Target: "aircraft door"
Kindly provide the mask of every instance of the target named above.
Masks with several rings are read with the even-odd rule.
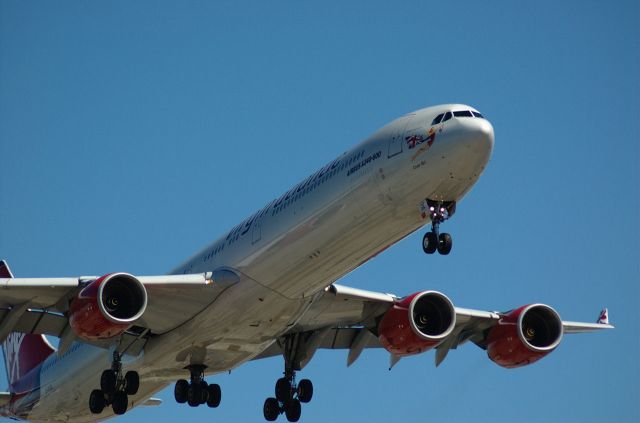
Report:
[[[392,133],[391,139],[389,140],[388,153],[388,159],[399,154],[403,151],[404,137],[405,129],[411,117],[403,117],[394,125],[395,127]]]

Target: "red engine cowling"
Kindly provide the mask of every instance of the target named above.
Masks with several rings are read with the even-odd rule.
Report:
[[[456,316],[454,307],[450,300],[443,294],[433,291],[424,291],[405,297],[385,313],[378,325],[378,336],[381,343],[388,351],[398,356],[406,356],[424,352],[438,345],[449,335],[455,326]]]
[[[124,273],[114,273],[100,277],[82,289],[77,296],[71,301],[69,315],[69,324],[79,338],[86,340],[93,340],[106,339],[119,335],[129,328],[135,321],[141,317],[147,307],[147,294],[144,285],[132,275]]]
[[[524,306],[503,315],[496,326],[491,329],[487,337],[487,352],[490,359],[502,367],[511,368],[519,367],[534,363],[548,354],[558,346],[563,336],[563,325],[558,313],[551,307],[541,304],[533,304]]]

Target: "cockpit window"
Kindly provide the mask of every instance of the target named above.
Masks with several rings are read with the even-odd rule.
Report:
[[[451,112],[446,112],[446,113],[443,118],[442,121],[443,122],[447,121],[447,120],[451,119],[452,115]]]
[[[480,112],[474,111],[472,112],[474,116],[480,118],[484,118],[484,117]]]
[[[435,125],[441,122],[442,119],[444,115],[444,113],[442,113],[435,117],[431,124],[431,125]]]
[[[462,111],[454,111],[453,114],[456,117],[473,117],[472,113],[470,111],[466,110]]]

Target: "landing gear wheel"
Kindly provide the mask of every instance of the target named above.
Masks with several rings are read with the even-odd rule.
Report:
[[[275,389],[275,395],[277,399],[283,403],[287,401],[291,398],[291,390],[292,386],[290,381],[285,378],[281,378],[276,382]]]
[[[176,382],[174,390],[174,397],[177,403],[181,404],[187,402],[188,396],[189,384],[185,379],[181,379]]]
[[[114,393],[116,390],[117,379],[117,375],[115,371],[111,369],[106,369],[108,370],[104,370],[101,376],[100,385],[101,389],[104,393],[108,395]]]
[[[439,235],[437,247],[438,251],[441,255],[448,255],[450,252],[452,248],[452,238],[450,234],[446,233],[442,233]]]
[[[424,253],[429,254],[433,254],[437,250],[438,246],[438,239],[435,233],[430,231],[424,234],[422,245]]]
[[[301,413],[301,405],[299,400],[295,399],[291,399],[286,403],[285,408],[285,412],[288,422],[296,422],[300,419]]]
[[[95,389],[91,392],[89,400],[89,406],[91,413],[96,414],[100,414],[104,410],[105,406],[105,400],[103,391]]]
[[[208,389],[209,385],[206,381],[202,380],[201,382],[200,380],[200,390],[201,394],[200,399],[200,404],[204,404],[207,402],[208,396]]]
[[[221,387],[217,384],[212,384],[207,387],[207,399],[206,403],[209,408],[215,408],[219,406],[221,401]]]
[[[280,408],[278,400],[275,398],[267,398],[264,403],[263,410],[264,418],[268,421],[275,421],[280,413]]]
[[[187,393],[187,400],[188,404],[192,407],[196,407],[201,404],[202,394],[202,389],[199,383],[194,383],[189,386]]]
[[[125,375],[125,391],[127,395],[134,395],[138,392],[139,386],[139,376],[137,372],[133,371],[128,371]]]
[[[297,389],[298,397],[299,401],[303,403],[307,403],[311,401],[313,394],[313,386],[312,382],[308,379],[302,379],[299,383]]]
[[[113,402],[112,404],[113,412],[117,415],[121,415],[125,413],[127,409],[128,405],[128,397],[126,393],[122,391],[119,391],[114,394]]]

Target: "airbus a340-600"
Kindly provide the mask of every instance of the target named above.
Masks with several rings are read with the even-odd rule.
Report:
[[[510,368],[530,365],[556,349],[565,334],[610,328],[605,308],[596,323],[567,322],[550,305],[530,304],[503,313],[457,308],[445,294],[428,289],[400,297],[336,284],[340,278],[401,239],[430,223],[421,243],[425,254],[450,254],[453,238],[440,227],[455,214],[457,204],[478,180],[489,161],[494,143],[493,125],[475,109],[460,103],[424,108],[393,121],[268,204],[164,276],[142,276],[119,272],[104,275],[60,278],[14,278],[6,262],[0,261],[0,339],[3,343],[9,383],[9,391],[0,394],[0,415],[37,421],[83,422],[119,415],[136,406],[159,404],[152,395],[173,383],[176,402],[218,408],[222,398],[220,385],[205,381],[205,377],[231,370],[249,361],[279,355],[284,357],[284,372],[263,407],[264,419],[274,421],[283,413],[290,422],[300,419],[302,403],[311,401],[314,387],[309,379],[295,379],[319,348],[346,349],[350,366],[366,348],[384,348],[390,352],[392,366],[401,358],[435,349],[436,365],[440,364],[451,350],[469,341],[483,349],[496,364]],[[57,351],[48,341],[46,335],[59,338]]]

